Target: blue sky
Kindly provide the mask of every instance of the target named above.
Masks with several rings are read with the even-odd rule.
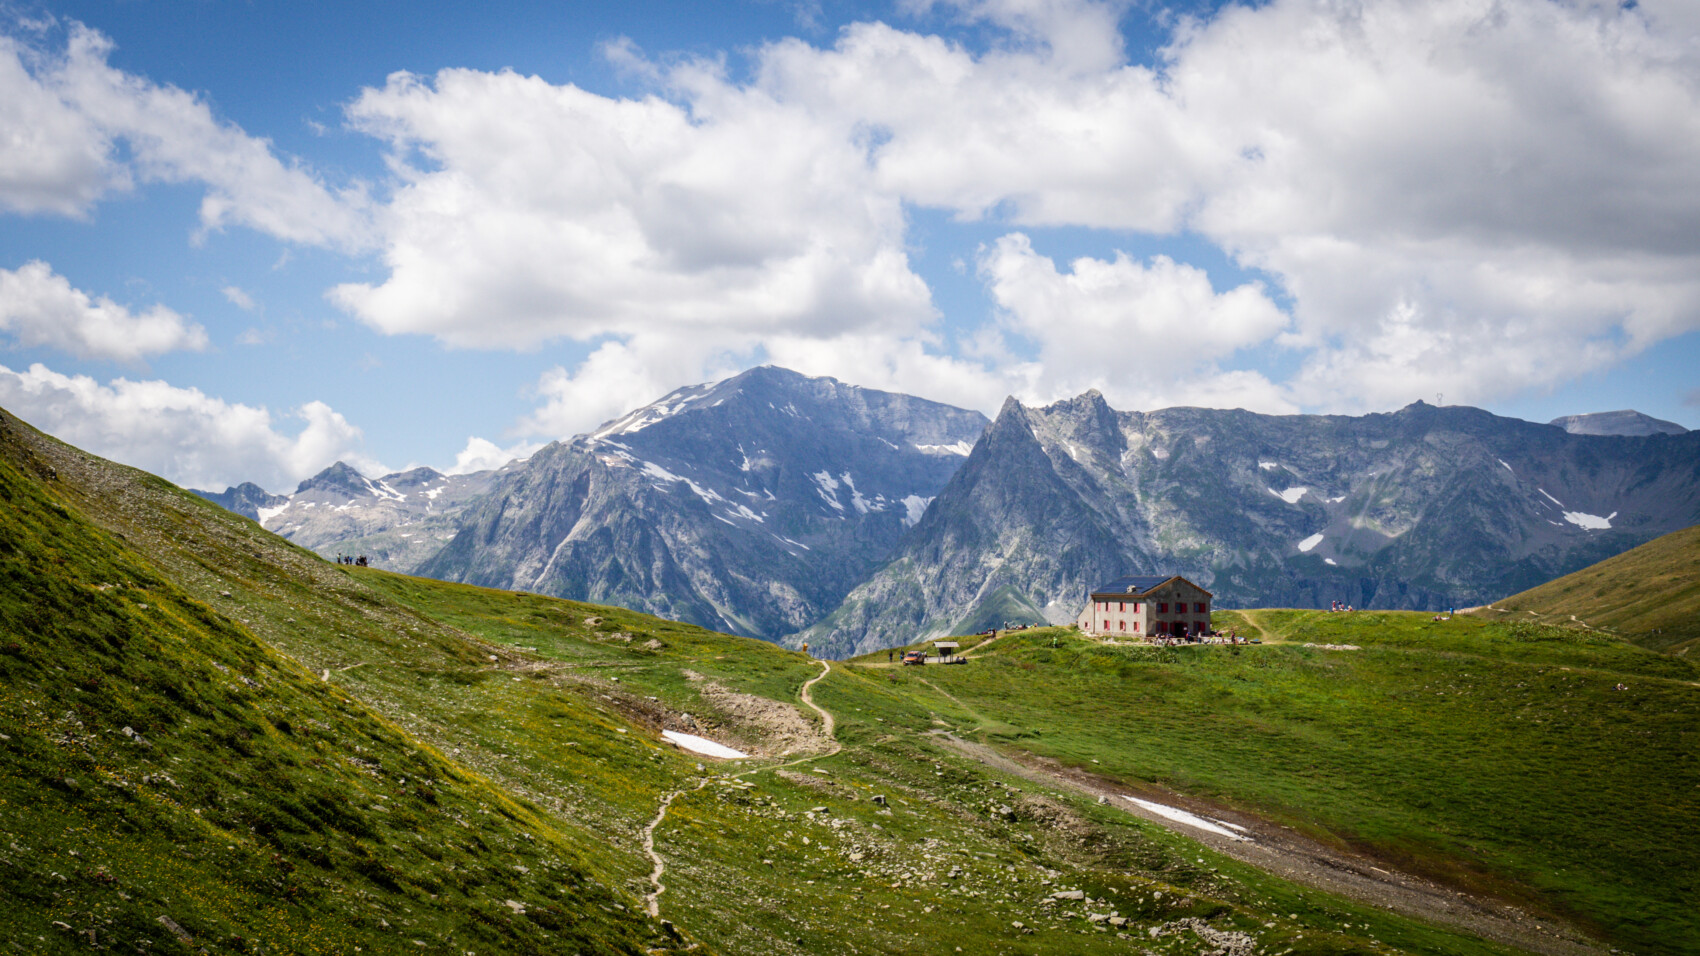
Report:
[[[1006,395],[1043,403],[1098,387],[1120,409],[1189,404],[1357,414],[1439,397],[1533,420],[1626,407],[1700,427],[1700,12],[1678,0],[1619,6],[1574,0],[1275,0],[1254,6],[1048,0],[944,0],[891,3],[156,3],[0,3],[0,405],[72,442],[196,486],[251,480],[280,491],[340,457],[364,469],[489,466],[686,385],[766,362],[993,411]]]

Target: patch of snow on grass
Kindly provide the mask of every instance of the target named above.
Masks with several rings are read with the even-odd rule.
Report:
[[[1184,810],[1141,799],[1124,794],[1124,798],[1148,811],[1186,825],[1238,841],[1245,841],[1247,838],[1223,826]]]
[[[1281,491],[1277,491],[1271,488],[1269,490],[1271,494],[1282,499],[1289,504],[1295,504],[1310,490],[1306,487],[1298,486]]]
[[[1308,552],[1324,540],[1324,534],[1319,532],[1308,537],[1298,543],[1297,547],[1300,552]]]
[[[1612,512],[1610,516],[1602,517],[1585,513],[1568,511],[1563,513],[1564,520],[1587,530],[1606,530],[1611,528],[1611,519],[1616,517],[1617,512]]]
[[[673,731],[663,731],[662,736],[682,749],[708,756],[729,759],[749,757],[745,753],[699,736]]]

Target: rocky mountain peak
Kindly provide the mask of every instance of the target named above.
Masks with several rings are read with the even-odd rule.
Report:
[[[1624,409],[1613,411],[1576,415],[1562,416],[1553,420],[1548,424],[1562,428],[1570,434],[1621,436],[1647,436],[1657,434],[1684,435],[1688,430],[1679,424],[1654,418],[1634,410]]]
[[[317,474],[301,482],[295,491],[297,495],[314,490],[321,490],[333,493],[341,492],[357,496],[370,494],[370,483],[360,472],[342,461],[337,461]]]

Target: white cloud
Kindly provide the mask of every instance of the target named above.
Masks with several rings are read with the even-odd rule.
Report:
[[[863,152],[844,132],[754,90],[732,87],[695,65],[676,74],[677,82],[695,84],[688,108],[659,98],[613,99],[515,74],[446,69],[430,79],[396,73],[383,88],[366,90],[348,110],[354,125],[391,143],[401,185],[380,219],[389,276],[384,282],[342,284],[332,300],[384,333],[423,333],[460,346],[525,348],[559,337],[587,341],[606,335],[822,333],[846,328],[900,331],[934,317],[927,286],[909,269],[900,199],[871,189]]]
[[[267,409],[226,402],[191,388],[179,388],[162,381],[114,380],[104,386],[88,376],[59,374],[38,363],[21,373],[0,365],[0,405],[44,431],[93,453],[158,474],[184,486],[216,490],[248,480],[272,490],[289,488],[336,460],[346,460],[366,474],[384,474],[388,470],[360,453],[361,432],[323,402],[307,402],[288,416],[306,423],[296,434],[285,434]]]
[[[1022,367],[1024,381],[1019,395],[1028,401],[1047,402],[1097,386],[1116,407],[1155,407],[1182,402],[1217,404],[1222,402],[1269,411],[1294,410],[1278,388],[1260,375],[1248,372],[1223,373],[1219,364],[1237,350],[1268,344],[1285,329],[1288,319],[1255,282],[1217,293],[1203,270],[1158,255],[1145,265],[1119,252],[1113,262],[1086,257],[1075,259],[1067,273],[1059,271],[1054,261],[1035,252],[1027,235],[1013,232],[980,253],[979,269],[1006,320],[1009,330],[1037,344],[1037,355]]]
[[[257,304],[249,294],[237,286],[229,285],[222,288],[221,292],[230,303],[245,311],[253,311],[257,308]]]
[[[521,441],[504,448],[484,438],[469,436],[466,446],[458,453],[454,465],[442,470],[445,474],[460,475],[499,468],[514,460],[528,458],[543,446],[536,442]]]
[[[49,346],[80,357],[132,362],[145,356],[178,350],[198,350],[207,347],[206,331],[161,304],[137,314],[105,297],[94,298],[75,288],[46,263],[36,259],[13,271],[0,269],[0,330],[11,334],[24,346]]]
[[[0,139],[0,204],[17,212],[84,215],[101,196],[130,189],[135,182],[203,183],[207,190],[200,207],[201,228],[213,231],[235,223],[290,241],[355,250],[368,241],[367,198],[359,187],[332,192],[311,171],[273,155],[270,144],[216,118],[207,103],[194,94],[127,74],[107,64],[113,43],[100,33],[73,22],[63,52],[49,51],[0,35],[0,127],[8,131]]]
[[[0,128],[6,131],[0,138],[0,208],[23,213],[47,213],[68,216],[79,216],[104,193],[127,186],[125,171],[110,162],[111,140],[89,118],[68,107],[58,95],[36,80],[25,63],[30,51],[9,37],[0,36]]]
[[[786,40],[761,51],[756,85],[769,96],[864,133],[879,189],[967,217],[1170,233],[1193,229],[1278,280],[1292,303],[1294,333],[1283,340],[1309,357],[1284,400],[1331,408],[1376,407],[1438,384],[1460,399],[1480,401],[1550,386],[1700,326],[1700,111],[1700,43],[1692,7],[1666,0],[1642,8],[1547,0],[1368,0],[1346,4],[1308,0],[1225,7],[1204,20],[1183,24],[1154,70],[1085,55],[1089,69],[1052,54],[1053,37],[1102,26],[1121,6],[1042,0],[963,1],[966,15],[1009,27],[1016,42],[978,55],[942,39],[868,23],[848,28],[830,50]]]

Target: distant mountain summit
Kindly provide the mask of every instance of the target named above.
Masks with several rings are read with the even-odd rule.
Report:
[[[1616,411],[1565,416],[1553,420],[1548,424],[1559,427],[1572,434],[1623,436],[1647,436],[1657,434],[1681,435],[1690,431],[1679,424],[1654,418],[1637,411],[1625,409]]]
[[[460,533],[418,571],[431,577],[620,605],[744,635],[776,639],[814,623],[889,555],[966,457],[988,423],[980,412],[762,366],[724,381],[679,389],[584,436],[552,444],[495,482],[487,495],[463,515]]]
[[[261,511],[288,502],[288,496],[271,494],[252,482],[245,482],[239,485],[228,487],[223,493],[192,489],[191,492],[228,510],[256,521],[261,521]]]
[[[221,493],[193,492],[259,522],[263,527],[329,558],[339,554],[366,554],[376,566],[409,573],[434,554],[458,531],[458,514],[469,500],[485,492],[496,472],[449,476],[424,467],[371,479],[341,460],[300,483],[291,495],[271,495],[249,482]]]
[[[1470,408],[1414,404],[1394,413],[1361,416],[1266,416],[1239,410],[1174,408],[1151,412],[1114,411],[1096,391],[1039,409],[1011,400],[887,565],[853,590],[832,615],[793,638],[835,657],[998,623],[1072,620],[1089,587],[1123,574],[1177,573],[1213,592],[1219,607],[1325,607],[1333,600],[1375,608],[1431,608],[1480,604],[1524,589],[1700,520],[1700,432],[1642,437],[1579,435]]]

